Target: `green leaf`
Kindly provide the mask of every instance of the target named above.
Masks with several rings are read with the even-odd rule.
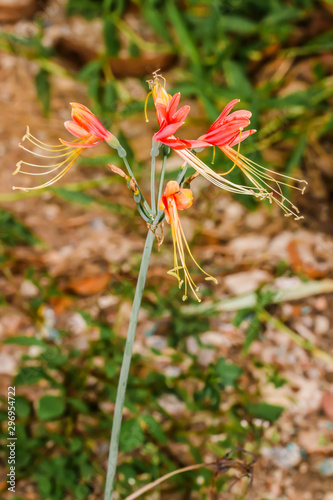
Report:
[[[54,188],[54,193],[59,196],[63,199],[67,201],[81,205],[87,206],[93,203],[94,203],[95,199],[93,196],[81,191],[72,190],[62,187],[56,187],[58,188]]]
[[[120,438],[120,447],[123,452],[127,453],[131,451],[144,443],[144,434],[141,427],[138,419],[131,419],[126,421],[122,424]]]
[[[16,246],[24,244],[31,245],[37,244],[41,242],[27,227],[16,219],[11,213],[4,209],[0,207],[0,225],[1,229],[0,236],[0,241],[9,246]]]
[[[247,98],[251,97],[253,90],[252,86],[241,65],[235,61],[229,60],[225,60],[222,65],[225,78],[228,86],[236,92],[242,97]]]
[[[199,53],[195,42],[192,38],[191,32],[188,28],[181,12],[177,8],[173,0],[169,0],[165,2],[166,12],[170,20],[173,25],[174,29],[179,40],[179,44],[181,48],[181,52],[183,52],[188,55],[193,64],[194,69],[197,73],[201,73],[201,58]]]
[[[51,90],[50,83],[50,76],[48,72],[44,69],[40,69],[35,78],[35,82],[37,94],[39,100],[42,106],[43,112],[46,116],[49,114],[50,108],[50,94]]]
[[[104,89],[104,95],[103,100],[105,111],[114,112],[117,110],[118,98],[116,85],[114,81],[110,81],[105,84]]]
[[[69,448],[72,453],[75,453],[82,449],[83,449],[84,443],[83,439],[79,437],[75,437],[75,436],[70,440],[70,444]]]
[[[95,60],[85,65],[78,74],[78,79],[84,81],[88,81],[93,77],[100,74],[100,70],[101,71],[103,66],[101,62],[99,60]]]
[[[241,35],[252,35],[258,31],[258,23],[247,18],[235,15],[225,15],[221,17],[221,24],[224,31]]]
[[[244,354],[247,354],[251,345],[258,337],[261,325],[261,322],[258,315],[255,315],[252,320],[247,330],[246,330],[244,342],[243,346],[243,350]]]
[[[157,441],[162,444],[166,444],[168,441],[168,439],[163,430],[163,429],[159,423],[153,416],[148,414],[144,414],[141,418],[146,425],[147,426],[147,430],[153,437]]]
[[[47,375],[43,369],[39,366],[29,366],[27,367],[22,367],[18,374],[16,375],[14,380],[16,385],[33,385],[40,381],[40,380],[47,379]]]
[[[67,401],[72,408],[85,415],[87,415],[89,412],[89,408],[86,403],[85,403],[80,399],[72,397],[71,397],[67,399]]]
[[[63,397],[61,396],[46,395],[41,397],[38,403],[37,409],[37,413],[38,417],[42,420],[52,420],[60,417],[64,414],[65,410],[65,402]]]
[[[106,50],[108,55],[115,57],[117,57],[119,53],[121,47],[117,31],[117,27],[116,24],[111,16],[107,16],[109,17],[104,18],[104,22],[103,31]]]
[[[156,34],[160,36],[168,42],[172,44],[172,38],[166,25],[165,20],[164,12],[157,9],[149,2],[144,4],[143,9],[143,15],[146,20],[151,27],[155,30]]]
[[[280,416],[284,410],[284,407],[276,405],[272,405],[265,402],[256,404],[254,403],[248,403],[246,406],[247,411],[253,416],[257,418],[271,422],[275,422]]]
[[[307,145],[307,134],[306,132],[302,134],[301,134],[298,141],[296,146],[293,151],[287,162],[284,172],[285,175],[292,175],[295,169],[299,167],[306,147]]]
[[[222,383],[226,386],[234,386],[236,380],[242,375],[243,371],[240,367],[232,363],[227,362],[222,356],[217,362],[215,368],[215,372],[221,380]]]
[[[102,14],[102,2],[98,2],[90,0],[68,0],[66,3],[66,12],[69,16],[78,14],[83,16],[89,20],[94,18]]]
[[[78,205],[88,206],[92,204],[97,204],[104,207],[111,212],[120,213],[124,215],[130,213],[128,209],[122,205],[115,203],[111,203],[100,199],[87,193],[81,191],[71,190],[64,187],[58,187],[53,189],[53,193],[59,196],[63,199],[70,202],[80,204]]]
[[[25,397],[21,396],[16,396],[15,401],[15,409],[16,413],[19,418],[26,418],[30,415],[31,411],[31,405],[30,403]]]
[[[253,313],[253,309],[247,308],[237,311],[233,319],[232,323],[234,326],[239,327],[243,322],[246,319]]]
[[[34,337],[22,336],[15,336],[17,337],[8,338],[3,341],[4,344],[11,344],[25,346],[36,346],[47,347],[47,344],[43,341]]]

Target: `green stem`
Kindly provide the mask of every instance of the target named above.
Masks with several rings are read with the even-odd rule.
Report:
[[[266,311],[262,310],[260,313],[260,319],[268,323],[278,330],[288,335],[293,341],[304,349],[310,352],[314,356],[321,359],[327,363],[333,366],[333,357],[328,353],[320,349],[315,346],[308,340],[303,338],[278,319],[272,316]]]
[[[110,445],[107,475],[104,500],[112,500],[117,461],[121,424],[127,383],[136,329],[139,312],[147,274],[150,257],[155,237],[150,229],[147,236],[142,258],[134,299],[132,309],[123,358],[119,380],[115,408],[113,422]],[[159,215],[154,222],[157,223],[159,219]]]
[[[156,157],[154,154],[151,159],[151,205],[152,211],[155,216],[156,213],[156,208],[155,189],[155,169]]]
[[[188,163],[185,163],[184,167],[181,170],[178,175],[177,180],[178,184],[181,185],[184,180],[188,167]]]
[[[120,156],[123,160],[127,170],[129,176],[134,179],[134,180],[139,191],[145,208],[148,212],[150,215],[151,209],[145,199],[139,186],[137,181],[129,164],[127,159],[126,154],[124,156]],[[154,214],[156,213],[154,212],[153,212]]]
[[[159,184],[158,194],[157,203],[159,203],[160,198],[161,200],[163,187],[165,172],[166,162],[168,157],[169,156],[165,155],[163,156],[163,160],[161,172]]]

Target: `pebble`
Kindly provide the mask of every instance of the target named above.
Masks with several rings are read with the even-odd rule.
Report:
[[[202,367],[206,367],[211,363],[213,362],[216,354],[216,351],[212,349],[200,349],[198,356],[198,362]]]
[[[16,362],[14,358],[8,354],[4,353],[0,353],[0,374],[7,375],[15,375],[16,371]]]
[[[39,291],[37,287],[31,281],[27,280],[26,280],[21,283],[20,290],[21,296],[28,299],[30,298],[34,298],[38,296],[39,295]]]
[[[268,448],[264,447],[261,451],[262,455],[268,458],[276,465],[284,469],[289,469],[298,465],[302,459],[300,447],[294,443],[288,443],[286,447],[280,447]]]
[[[77,313],[74,313],[69,319],[67,324],[68,328],[74,335],[78,335],[85,332],[87,327],[86,322],[81,314]]]
[[[320,315],[316,315],[314,321],[314,330],[317,335],[321,335],[329,333],[330,327],[330,322],[328,317]]]
[[[333,458],[329,458],[321,462],[317,465],[317,468],[320,474],[321,474],[324,476],[333,476]]]
[[[157,335],[154,335],[146,338],[146,343],[148,347],[158,350],[162,351],[163,350],[167,347],[167,339],[168,338]]]
[[[272,277],[267,271],[262,270],[258,269],[256,269],[246,272],[242,272],[229,275],[224,278],[225,285],[231,293],[235,295],[239,295],[251,292],[256,290],[260,284],[271,281]]]
[[[159,403],[164,410],[168,413],[173,416],[177,416],[184,415],[184,412],[186,408],[185,403],[177,398],[174,394],[165,394],[159,399]]]
[[[199,351],[199,347],[196,339],[192,336],[186,338],[186,347],[189,354],[196,355]]]

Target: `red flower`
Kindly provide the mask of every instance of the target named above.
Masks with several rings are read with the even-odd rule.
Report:
[[[152,92],[153,97],[157,114],[157,119],[160,126],[160,129],[154,136],[155,141],[159,141],[175,150],[197,147],[203,147],[209,145],[201,141],[192,141],[180,139],[173,134],[183,125],[190,110],[190,106],[186,105],[177,110],[179,103],[181,94],[179,92],[172,96],[166,92],[166,90],[157,81],[154,85]]]
[[[86,148],[91,147],[103,141],[103,140],[112,146],[116,148],[119,143],[115,136],[105,128],[91,111],[84,105],[77,103],[70,103],[72,107],[72,115],[73,121],[66,121],[64,124],[67,130],[76,137],[85,140],[78,142],[69,142],[61,140],[62,143],[72,147]]]
[[[37,189],[49,186],[60,179],[69,169],[84,150],[86,148],[92,147],[104,141],[114,148],[118,148],[119,143],[116,137],[107,130],[105,128],[88,108],[81,104],[75,103],[71,103],[73,121],[68,121],[64,124],[67,130],[78,139],[70,142],[60,139],[60,145],[52,145],[46,144],[30,134],[29,126],[22,140],[23,143],[26,139],[33,145],[43,152],[36,152],[31,150],[20,144],[21,148],[35,156],[55,160],[57,162],[50,165],[44,165],[29,163],[22,161],[18,161],[14,175],[20,172],[27,175],[42,176],[56,172],[56,175],[43,184],[31,188],[19,187],[12,188],[26,190]],[[21,170],[22,165],[37,168],[36,172],[25,171]]]
[[[252,115],[251,111],[241,110],[229,114],[232,109],[240,100],[239,99],[235,99],[228,104],[227,104],[223,111],[209,129],[206,134],[202,135],[198,140],[204,141],[208,145],[213,145],[221,148],[227,145],[231,147],[246,139],[250,135],[256,132],[255,128],[244,132],[243,131],[250,123],[250,119]]]

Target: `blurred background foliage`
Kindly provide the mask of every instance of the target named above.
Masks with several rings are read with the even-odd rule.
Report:
[[[181,91],[183,97],[200,101],[208,125],[230,99],[241,98],[243,107],[253,112],[252,125],[260,131],[244,145],[244,151],[258,160],[272,144],[282,153],[273,166],[287,175],[294,175],[302,168],[303,176],[312,175],[302,160],[307,148],[315,150],[319,141],[324,146],[332,135],[333,118],[327,102],[333,93],[332,60],[333,38],[331,2],[308,0],[189,0],[185,1],[167,0],[68,0],[62,4],[67,17],[81,16],[90,22],[98,20],[102,23],[101,41],[72,38],[68,34],[58,38],[54,44],[45,44],[44,30],[52,21],[47,2],[40,3],[34,16],[35,28],[31,36],[19,35],[10,30],[1,30],[0,45],[2,50],[36,62],[39,68],[35,78],[36,92],[45,115],[51,114],[52,76],[71,78],[85,83],[94,110],[109,128],[144,109],[144,98],[128,94],[123,78],[135,77],[146,91],[146,81],[154,70],[172,71],[169,91]],[[153,343],[149,352],[134,355],[127,395],[117,487],[119,498],[124,498],[141,486],[192,461],[200,463],[207,453],[220,457],[237,445],[258,453],[264,429],[276,421],[284,409],[280,406],[266,403],[261,396],[260,384],[251,372],[258,369],[266,380],[279,388],[286,383],[276,366],[259,362],[255,356],[244,357],[254,339],[262,339],[262,312],[274,308],[272,294],[259,291],[254,306],[241,309],[233,320],[236,326],[246,322],[245,346],[232,349],[233,363],[221,357],[204,371],[197,362],[198,353],[187,340],[194,337],[201,348],[200,333],[207,331],[214,312],[185,315],[179,305],[178,289],[162,296],[154,285],[148,284],[144,308],[157,326],[144,334],[148,337],[162,329],[166,344]],[[45,304],[54,301],[60,303],[68,298],[52,280],[47,288],[40,286],[42,275],[31,266],[24,275],[40,289],[39,297],[26,302],[26,311],[38,327],[39,337],[14,336],[4,343],[36,348],[23,356],[20,371],[14,381],[20,394],[17,400],[17,435],[20,448],[17,458],[17,478],[23,482],[32,478],[37,485],[40,498],[51,500],[101,498],[114,401],[124,341],[100,314],[96,319],[79,310],[91,332],[88,350],[69,348],[70,333],[54,327],[45,314]],[[11,260],[10,248],[16,245],[40,245],[40,241],[6,209],[0,211],[2,263]],[[214,473],[203,469],[173,478],[166,493],[171,498],[180,493],[184,499],[197,490],[195,498],[208,499]],[[108,211],[125,213],[126,208],[84,192],[85,186],[54,187],[51,192],[66,201],[85,205],[102,204]],[[131,300],[137,267],[133,267],[128,278],[114,276],[114,285],[117,295]],[[324,166],[319,170],[326,184],[328,199],[333,190],[332,180]],[[112,156],[82,159],[86,165],[103,164],[113,160]],[[228,480],[219,476],[215,484],[217,491],[226,491]],[[171,360],[174,371],[163,372],[164,359]],[[122,139],[134,161],[142,167],[131,151],[124,133]],[[303,211],[311,211],[309,197],[302,207]],[[306,61],[306,71],[296,71]],[[7,420],[4,406],[0,418]],[[277,431],[272,440],[280,440]],[[251,394],[246,390],[251,380]]]

